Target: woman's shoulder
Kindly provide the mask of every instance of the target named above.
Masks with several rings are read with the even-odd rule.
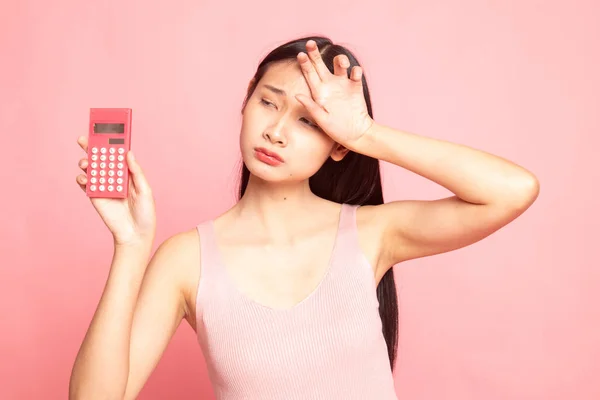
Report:
[[[199,261],[199,234],[197,228],[193,227],[183,231],[181,231],[170,236],[161,243],[157,249],[157,253],[161,252],[161,257],[169,260],[169,267],[174,273],[178,273],[186,282],[189,274],[194,272],[198,265]]]
[[[182,256],[193,255],[198,252],[200,244],[200,237],[204,229],[202,228],[208,226],[214,222],[217,217],[213,218],[207,218],[192,226],[187,227],[187,229],[181,230],[168,237],[162,242],[160,246],[169,248],[177,252]]]
[[[200,278],[200,252],[199,233],[196,225],[173,234],[165,239],[159,246],[154,257],[159,257],[167,262],[164,263],[172,282],[176,282],[178,287],[185,299],[186,307],[186,320],[189,316],[190,310],[193,306],[196,288]]]
[[[365,230],[372,234],[373,232],[378,230],[379,226],[378,222],[382,219],[382,215],[381,205],[361,205],[357,206],[356,215],[356,219],[359,230]]]
[[[168,237],[160,244],[158,249],[164,252],[168,252],[172,255],[180,259],[185,256],[191,254],[198,245],[199,234],[196,226],[182,231],[175,233]]]

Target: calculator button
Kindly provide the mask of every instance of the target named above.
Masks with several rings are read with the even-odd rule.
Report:
[[[112,146],[109,150],[110,154],[114,154],[115,152],[115,148],[112,148]]]
[[[122,186],[118,185],[120,186],[117,186],[117,191],[120,192],[123,190]]]
[[[100,191],[104,191],[105,189],[104,185],[100,185],[99,188]]]
[[[119,168],[117,169],[123,169],[123,163],[118,163],[117,167]]]
[[[106,161],[106,156],[105,155],[101,155],[100,158],[101,161]]]
[[[117,173],[117,174],[120,178],[123,174],[123,171],[122,170],[118,170]]]
[[[115,160],[115,156],[114,155],[110,155],[109,158],[110,161],[114,161]]]
[[[97,178],[93,177],[90,179],[90,183],[95,184],[97,182]]]
[[[109,185],[107,189],[112,192],[114,189],[115,188],[111,185]]]
[[[102,162],[101,164],[100,162],[100,168],[106,168],[106,163]]]
[[[91,164],[91,168],[95,168],[93,169],[97,168],[97,163],[96,162],[92,162]]]
[[[91,160],[94,161],[96,161],[98,158],[98,156],[94,154],[91,156]]]
[[[123,183],[123,179],[121,178],[117,178],[117,182],[118,184],[122,184]]]
[[[115,164],[111,162],[110,164],[109,162],[109,167],[110,169],[114,169],[115,168]]]
[[[104,184],[106,181],[106,179],[102,177],[102,178],[99,179],[99,183],[102,184]]]
[[[107,149],[103,147],[100,149],[100,151],[103,155],[104,154],[106,153]]]
[[[122,147],[118,149],[118,153],[121,154],[123,154],[125,150],[124,151],[124,147],[123,149]]]
[[[96,186],[95,185],[91,185],[90,187],[90,191],[95,191],[96,190]]]
[[[112,185],[112,183],[113,185],[115,181],[114,178],[110,177],[112,178],[108,178],[108,183]]]
[[[98,148],[97,147],[93,147],[92,149],[92,153],[95,154],[98,152]]]
[[[115,173],[113,170],[109,170],[108,173],[109,176],[114,176],[114,172]]]
[[[121,155],[118,156],[118,161],[123,161],[124,159],[125,158]]]
[[[97,171],[95,170],[91,170],[90,173],[92,176],[96,176],[97,175]]]
[[[99,171],[100,176],[104,176],[106,175],[106,171],[102,170]]]

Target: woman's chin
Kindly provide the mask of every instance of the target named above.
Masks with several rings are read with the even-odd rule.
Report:
[[[289,165],[284,162],[277,163],[273,163],[268,160],[264,160],[259,157],[252,155],[248,157],[244,157],[244,163],[252,175],[266,182],[279,183],[290,182],[301,182],[310,178],[316,171],[313,172],[304,170],[300,171],[292,171]]]
[[[272,182],[276,182],[284,180],[287,176],[289,178],[290,174],[286,172],[284,168],[271,166],[260,161],[255,159],[250,160],[246,160],[245,163],[246,166],[252,175],[262,180]]]

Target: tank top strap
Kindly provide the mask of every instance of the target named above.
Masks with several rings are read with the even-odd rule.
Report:
[[[201,278],[201,282],[203,281],[212,280],[216,271],[215,270],[219,262],[219,255],[214,231],[213,220],[209,220],[197,225],[197,230],[199,235],[200,245],[200,258]]]
[[[348,265],[361,265],[361,269],[370,270],[370,268],[363,268],[365,259],[360,247],[357,220],[357,211],[360,205],[346,204],[342,204],[339,226],[339,231],[336,243],[336,247],[334,253],[334,261],[342,266],[346,272]]]
[[[333,255],[334,261],[341,258],[344,259],[348,254],[348,252],[354,252],[357,243],[356,220],[356,206],[350,204],[342,203],[340,212],[338,230]]]
[[[344,233],[344,238],[349,239],[354,239],[355,235],[357,238],[356,212],[359,206],[357,205],[348,204],[344,203],[341,209],[339,225],[340,231]]]

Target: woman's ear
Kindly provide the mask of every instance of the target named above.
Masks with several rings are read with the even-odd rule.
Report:
[[[330,155],[330,156],[333,160],[337,162],[340,161],[348,154],[349,150],[343,146],[339,144],[336,143]]]

